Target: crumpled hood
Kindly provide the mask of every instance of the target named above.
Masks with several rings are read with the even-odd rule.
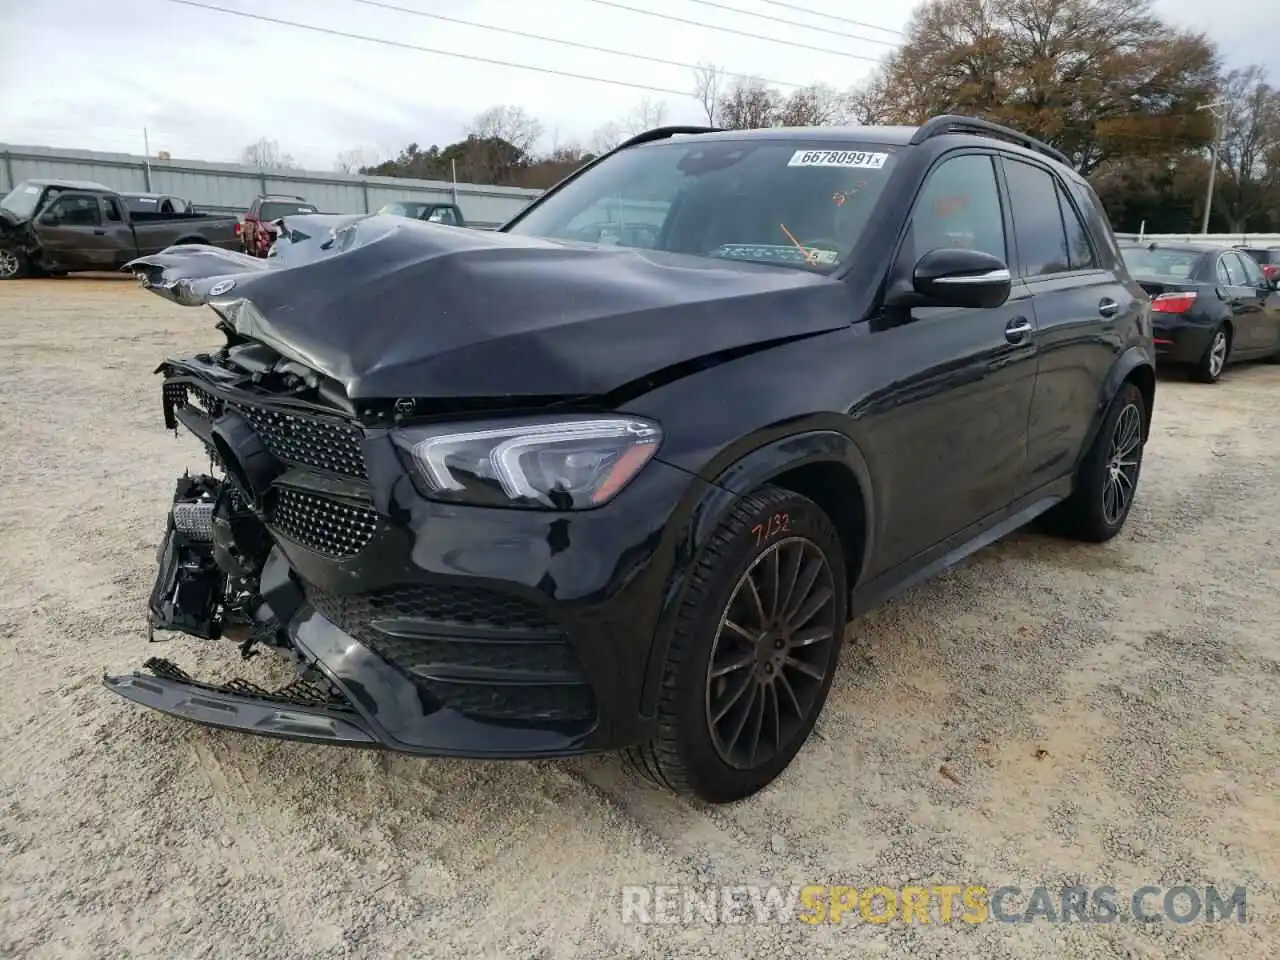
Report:
[[[622,248],[585,247],[379,215],[289,217],[271,257],[261,259],[211,247],[179,246],[125,265],[152,291],[184,305],[209,304],[237,330],[343,383],[350,398],[551,396],[604,394],[670,366],[753,345],[836,329],[850,323],[853,309],[847,284],[801,270]]]

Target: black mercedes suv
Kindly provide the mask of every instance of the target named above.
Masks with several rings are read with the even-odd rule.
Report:
[[[269,647],[294,657],[299,676],[285,687],[199,681],[165,658],[104,683],[125,698],[193,721],[263,735],[442,756],[528,759],[627,748],[640,769],[675,790],[716,803],[746,797],[778,776],[802,747],[829,692],[848,619],[1036,518],[1067,537],[1102,542],[1120,531],[1134,500],[1156,383],[1149,298],[1127,273],[1097,196],[1057,151],[1010,129],[951,115],[912,128],[717,130],[668,127],[638,136],[567,178],[494,233],[374,216],[287,217],[271,259],[178,247],[130,265],[148,288],[182,304],[212,307],[225,344],[162,363],[164,422],[201,440],[212,466],[177,480],[149,610],[152,629],[235,639],[245,657]]]

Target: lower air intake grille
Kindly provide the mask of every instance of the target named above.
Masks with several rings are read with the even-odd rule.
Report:
[[[268,520],[269,525],[280,534],[313,551],[332,558],[341,559],[356,556],[368,545],[378,527],[378,514],[370,507],[331,498],[290,487],[279,487]]]
[[[533,604],[507,594],[455,585],[413,585],[360,595],[337,595],[307,586],[307,599],[320,614],[402,671],[440,703],[472,718],[498,721],[579,723],[590,720],[596,714],[592,692],[582,675],[577,657],[561,629]]]

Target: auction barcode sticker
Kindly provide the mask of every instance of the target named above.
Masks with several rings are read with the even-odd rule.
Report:
[[[883,167],[889,154],[878,152],[824,150],[801,150],[795,152],[788,162],[788,166],[836,167],[870,169],[879,169]]]

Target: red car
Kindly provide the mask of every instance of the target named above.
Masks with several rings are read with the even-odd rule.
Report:
[[[1280,278],[1280,248],[1237,247],[1239,251],[1246,254],[1256,261],[1261,268],[1265,278],[1274,285]]]
[[[314,214],[318,212],[317,208],[300,197],[292,195],[259,195],[253,202],[248,211],[241,219],[236,229],[242,251],[254,256],[266,257],[275,238],[276,232],[271,222],[287,216]]]

